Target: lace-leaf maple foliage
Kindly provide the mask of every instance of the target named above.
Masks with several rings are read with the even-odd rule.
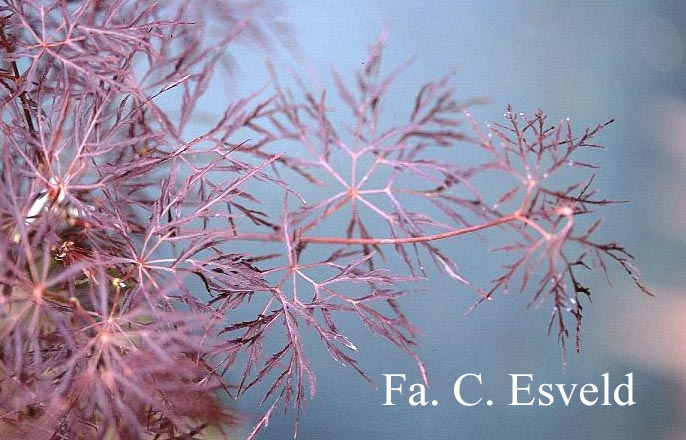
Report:
[[[406,121],[385,125],[382,112],[390,87],[401,69],[382,76],[380,67],[385,34],[370,48],[369,57],[354,83],[335,76],[340,101],[349,113],[344,123],[325,92],[292,93],[275,81],[273,96],[260,100],[261,94],[231,99],[210,123],[202,99],[234,43],[264,43],[283,34],[284,26],[263,2],[181,2],[167,9],[141,2],[3,0],[0,10],[0,58],[2,161],[0,172],[0,339],[0,431],[4,438],[206,438],[220,435],[243,418],[220,403],[223,393],[237,398],[265,383],[266,409],[249,436],[254,438],[278,406],[299,408],[315,391],[315,376],[303,335],[314,333],[334,359],[359,371],[355,341],[340,331],[343,314],[357,318],[368,330],[414,357],[426,382],[426,370],[414,351],[416,330],[403,313],[400,299],[410,282],[432,275],[424,260],[478,295],[478,303],[510,288],[532,293],[532,302],[552,304],[551,322],[563,347],[570,334],[569,321],[579,335],[583,296],[591,295],[582,271],[615,262],[648,294],[631,262],[633,258],[622,246],[593,239],[600,220],[583,221],[611,201],[598,198],[593,187],[593,166],[576,158],[580,151],[596,147],[592,140],[609,122],[575,135],[568,121],[550,125],[542,111],[530,117],[507,109],[506,122],[481,129],[467,110],[474,102],[457,100],[450,76],[420,87]],[[476,287],[440,247],[444,240],[495,229],[508,240],[500,249],[510,261],[488,286]],[[483,181],[509,182],[499,195],[478,186]],[[390,272],[384,259],[397,257],[407,269],[402,273]],[[224,33],[213,33],[211,16],[222,17]],[[459,160],[469,148],[481,159],[468,164]],[[555,176],[568,173],[572,164],[574,181]],[[162,99],[176,103],[173,109],[158,103]],[[208,127],[198,135],[199,119]]]

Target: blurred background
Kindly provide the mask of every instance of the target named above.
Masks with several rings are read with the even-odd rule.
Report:
[[[437,407],[382,406],[385,394],[334,362],[320,346],[309,347],[318,376],[316,398],[307,402],[299,427],[299,438],[308,439],[471,439],[593,438],[678,440],[686,438],[686,139],[686,2],[676,0],[576,2],[560,1],[481,1],[345,0],[302,0],[281,2],[283,19],[292,24],[291,38],[276,46],[271,55],[277,74],[286,80],[293,71],[305,78],[310,87],[333,89],[329,73],[334,67],[349,79],[365,59],[367,50],[384,26],[391,28],[383,63],[387,71],[416,56],[416,60],[396,83],[386,108],[387,117],[406,115],[418,87],[459,67],[456,79],[460,98],[489,97],[490,104],[471,109],[479,123],[501,121],[507,103],[528,114],[543,108],[553,121],[570,116],[577,131],[613,117],[617,119],[597,140],[607,148],[593,152],[592,161],[601,166],[596,181],[601,197],[631,201],[606,207],[599,240],[620,242],[635,254],[645,281],[658,297],[650,298],[639,292],[617,266],[611,268],[613,284],[609,287],[600,275],[592,279],[594,301],[585,308],[581,354],[569,349],[567,369],[563,368],[557,339],[546,334],[550,308],[527,309],[528,297],[516,291],[481,306],[465,317],[462,313],[475,301],[474,294],[434,271],[423,292],[407,298],[401,303],[421,332],[418,351],[428,368],[431,385],[429,396],[440,401]],[[537,383],[601,383],[606,371],[615,382],[634,372],[634,407],[565,405],[559,402],[549,407],[507,407],[510,396],[509,372],[533,374]],[[360,324],[348,334],[358,347],[361,364],[378,386],[383,386],[383,373],[407,373],[408,384],[422,381],[411,359],[368,334]],[[269,83],[262,56],[251,48],[237,48],[233,54],[237,63],[234,77],[222,88],[244,95]],[[493,406],[460,407],[452,397],[452,383],[463,373],[482,373],[484,381],[481,391],[496,402]],[[494,273],[488,256],[472,257],[464,240],[443,244],[476,282],[487,283]],[[292,437],[293,414],[276,414],[260,439],[283,439]],[[254,412],[260,396],[254,395],[240,403],[241,409]]]

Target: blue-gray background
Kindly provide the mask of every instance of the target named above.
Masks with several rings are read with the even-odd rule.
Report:
[[[472,110],[481,123],[500,119],[508,102],[527,114],[543,108],[555,119],[570,116],[577,129],[614,117],[618,120],[599,139],[608,148],[595,153],[592,159],[603,167],[597,181],[601,196],[632,201],[606,210],[600,238],[619,241],[635,252],[646,281],[659,296],[651,299],[638,292],[617,268],[612,268],[613,285],[608,287],[597,277],[593,304],[586,307],[581,354],[569,353],[569,366],[563,370],[556,338],[546,336],[549,308],[526,309],[527,298],[514,291],[464,317],[461,313],[475,300],[472,293],[434,272],[425,292],[402,302],[421,331],[419,351],[431,376],[430,397],[440,401],[437,407],[382,406],[385,395],[330,359],[322,349],[311,347],[318,376],[316,398],[307,402],[299,427],[300,439],[485,439],[592,438],[615,439],[686,439],[686,194],[686,1],[628,1],[580,2],[558,1],[337,1],[305,0],[282,2],[284,19],[293,24],[295,45],[276,47],[275,70],[288,78],[290,68],[299,72],[314,86],[331,87],[330,68],[346,72],[359,68],[367,48],[386,24],[392,29],[383,62],[389,69],[416,55],[417,59],[391,91],[391,101],[411,105],[414,92],[424,81],[441,76],[458,65],[460,97],[489,97],[490,104]],[[615,382],[633,371],[636,405],[631,408],[556,404],[548,408],[506,406],[510,397],[508,373],[531,373],[537,382],[598,383],[606,371]],[[382,373],[407,373],[409,383],[421,380],[411,360],[357,328],[350,334],[360,349],[361,364],[378,384],[383,385]],[[460,374],[470,372],[484,375],[483,394],[496,401],[493,407],[460,408],[452,399],[452,383]],[[267,80],[260,57],[243,48],[232,54],[239,63],[230,90],[248,92],[264,85]],[[276,415],[260,439],[282,439],[292,437],[292,415]],[[495,263],[483,258],[467,262],[467,267],[484,268],[483,280],[487,280]],[[256,395],[239,405],[246,410],[255,411]],[[458,249],[462,241],[445,245]]]

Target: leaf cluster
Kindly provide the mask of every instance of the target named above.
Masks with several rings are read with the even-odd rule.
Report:
[[[596,197],[592,165],[577,159],[609,121],[575,136],[568,120],[551,125],[542,111],[530,117],[508,108],[504,123],[480,128],[468,110],[476,101],[458,101],[451,76],[420,86],[405,121],[383,122],[383,112],[391,85],[403,69],[382,75],[383,34],[369,50],[369,57],[352,84],[335,75],[338,94],[348,117],[342,126],[325,91],[310,91],[303,83],[296,94],[274,80],[273,94],[232,99],[209,123],[201,101],[215,75],[224,73],[232,44],[265,44],[287,32],[268,4],[260,2],[181,1],[165,8],[143,2],[4,0],[0,6],[0,291],[0,432],[4,438],[205,438],[225,431],[242,417],[220,402],[223,394],[236,398],[261,386],[267,408],[250,435],[254,437],[279,406],[300,408],[315,392],[316,379],[305,334],[315,335],[335,360],[365,375],[356,358],[357,344],[342,330],[352,319],[414,358],[426,382],[429,377],[414,350],[417,330],[402,311],[400,297],[409,292],[408,285],[431,274],[426,261],[478,295],[477,304],[511,288],[532,293],[532,304],[549,303],[561,344],[570,336],[569,319],[580,334],[583,298],[592,295],[580,272],[615,261],[646,294],[625,248],[593,238],[601,220],[582,221],[612,201]],[[500,230],[508,242],[498,249],[509,261],[485,288],[471,283],[442,243],[489,230]],[[402,274],[385,269],[394,257],[407,268]],[[212,16],[221,18],[225,31],[212,34]],[[495,190],[478,186],[483,181],[508,183]],[[469,150],[482,159],[472,163],[461,161]],[[174,110],[159,103],[162,98],[176,102]]]

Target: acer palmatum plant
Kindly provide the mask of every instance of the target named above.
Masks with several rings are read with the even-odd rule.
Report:
[[[316,334],[334,359],[357,370],[355,343],[339,330],[340,317],[346,313],[414,358],[426,382],[427,372],[413,350],[416,330],[402,312],[398,299],[406,290],[405,283],[426,277],[425,260],[479,295],[477,304],[508,288],[531,292],[533,303],[551,303],[551,323],[563,347],[572,330],[579,336],[583,298],[591,295],[582,273],[595,266],[607,272],[607,261],[619,264],[646,294],[625,248],[592,238],[601,220],[584,220],[610,201],[595,196],[592,165],[576,158],[582,150],[596,147],[592,138],[610,122],[574,134],[568,119],[552,125],[542,111],[528,117],[508,108],[504,123],[481,128],[469,115],[469,101],[456,101],[450,76],[421,86],[405,121],[389,124],[382,117],[385,96],[399,70],[385,76],[379,73],[385,34],[370,48],[369,57],[353,85],[336,76],[337,92],[350,114],[345,126],[333,119],[327,93],[302,89],[298,96],[274,81],[273,96],[260,101],[258,95],[234,99],[200,135],[196,132],[208,115],[199,102],[234,41],[265,43],[284,26],[259,2],[182,2],[166,8],[144,2],[3,0],[0,10],[2,163],[0,181],[0,428],[3,438],[200,438],[219,435],[241,418],[220,402],[223,393],[237,399],[260,383],[267,383],[264,414],[249,436],[254,437],[278,406],[299,408],[315,391],[315,377],[302,336],[306,331]],[[472,285],[440,246],[443,241],[496,228],[510,263],[494,272],[491,286]],[[408,267],[405,274],[392,273],[383,267],[395,255]],[[481,160],[463,164],[454,149],[473,149]],[[211,39],[211,15],[222,17],[221,38]],[[175,108],[157,104],[166,95]],[[479,182],[490,182],[487,195]]]

